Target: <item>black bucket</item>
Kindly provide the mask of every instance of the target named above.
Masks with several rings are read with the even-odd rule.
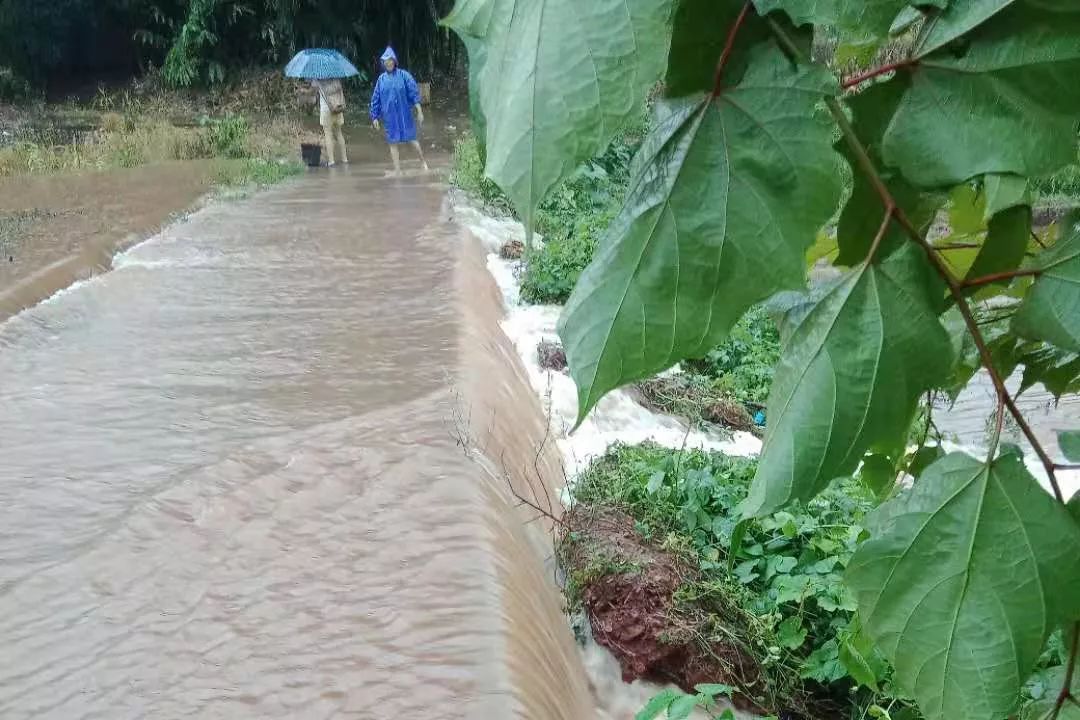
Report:
[[[303,162],[310,167],[319,167],[321,163],[321,145],[315,144],[303,143],[301,146],[301,153]]]

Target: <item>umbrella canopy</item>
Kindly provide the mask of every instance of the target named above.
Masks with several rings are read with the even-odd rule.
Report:
[[[287,77],[317,80],[337,79],[355,76],[360,73],[355,66],[338,51],[329,49],[307,49],[298,53],[286,66],[285,73]]]

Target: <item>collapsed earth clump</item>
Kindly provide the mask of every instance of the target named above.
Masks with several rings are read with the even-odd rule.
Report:
[[[564,519],[568,530],[561,539],[559,549],[563,565],[568,571],[568,592],[588,618],[596,642],[611,651],[620,664],[624,682],[641,679],[673,683],[690,692],[699,683],[726,683],[738,688],[753,688],[760,683],[761,669],[755,658],[736,642],[717,641],[714,637],[738,634],[737,628],[725,628],[723,633],[716,633],[704,615],[681,603],[680,590],[696,576],[689,563],[678,555],[644,540],[635,529],[635,520],[621,510],[605,506],[577,505]],[[748,695],[736,695],[736,703],[747,709],[760,709]]]
[[[566,370],[568,364],[565,352],[561,344],[553,341],[545,340],[537,345],[537,355],[540,366],[545,369],[561,372]]]
[[[515,239],[506,242],[500,249],[499,256],[505,260],[519,260],[524,256],[525,246],[523,242]]]

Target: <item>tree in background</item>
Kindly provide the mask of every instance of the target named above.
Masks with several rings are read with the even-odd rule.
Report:
[[[369,72],[377,69],[377,58],[388,43],[398,48],[405,64],[426,75],[451,70],[458,59],[458,43],[447,30],[438,27],[437,20],[450,8],[450,0],[418,0],[393,2],[386,0],[117,0],[0,0],[0,68],[39,86],[60,76],[90,76],[104,72],[134,72],[152,66],[162,67],[166,82],[179,87],[222,82],[232,68],[284,64],[299,48],[324,46],[339,49]]]

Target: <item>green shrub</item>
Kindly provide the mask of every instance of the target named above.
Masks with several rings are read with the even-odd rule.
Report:
[[[274,185],[303,172],[305,168],[298,162],[279,162],[260,159],[250,159],[226,163],[218,174],[218,183],[219,187],[267,186]]]
[[[522,298],[529,303],[565,303],[582,272],[591,261],[601,236],[614,217],[628,186],[630,163],[647,130],[646,113],[644,108],[640,117],[621,131],[603,154],[586,163],[571,177],[550,193],[537,212],[536,231],[545,239],[542,246],[527,253],[524,262],[521,288]],[[495,183],[485,177],[482,147],[474,135],[466,133],[456,143],[450,182],[491,211],[501,214],[514,214],[509,201]]]
[[[535,304],[561,304],[566,302],[581,274],[591,261],[601,236],[614,214],[614,207],[595,214],[584,215],[575,222],[568,234],[547,235],[543,246],[528,252],[525,257],[523,275],[521,279],[521,296],[527,302]]]
[[[205,128],[206,142],[214,156],[233,159],[241,159],[249,156],[249,125],[247,119],[241,115],[229,113],[222,118],[215,119],[204,117],[200,120],[200,124]]]
[[[0,67],[0,100],[9,101],[21,101],[29,99],[33,94],[33,90],[30,84],[23,78],[18,75],[12,70],[6,67]]]
[[[1065,167],[1050,176],[1033,180],[1033,187],[1038,194],[1043,196],[1076,198],[1080,197],[1080,165],[1074,164]]]
[[[489,210],[501,215],[512,215],[512,210],[509,201],[496,184],[485,176],[484,171],[485,164],[481,145],[471,131],[463,134],[455,143],[450,180],[453,185],[475,200],[481,203]]]
[[[694,451],[681,452],[649,445],[614,447],[583,474],[572,490],[575,503],[620,507],[631,515],[640,536],[682,551],[700,571],[679,594],[709,613],[712,594],[724,587],[725,602],[735,598],[750,615],[763,623],[775,640],[763,662],[792,667],[813,692],[863,709],[892,702],[891,669],[862,636],[855,618],[855,603],[841,576],[858,543],[866,537],[862,519],[874,505],[873,497],[853,480],[843,481],[808,503],[759,520],[743,522],[737,506],[746,497],[758,460]],[[735,632],[761,633],[756,625]],[[791,688],[773,688],[781,696]],[[897,701],[893,716],[904,704]]]
[[[686,369],[718,381],[720,389],[730,397],[744,404],[761,405],[766,401],[771,387],[775,367],[780,357],[780,339],[776,324],[764,309],[756,308],[743,316],[732,330],[727,340],[709,352],[703,359],[686,363]]]

